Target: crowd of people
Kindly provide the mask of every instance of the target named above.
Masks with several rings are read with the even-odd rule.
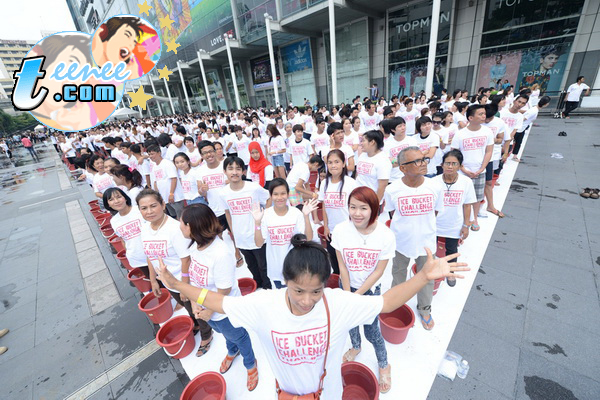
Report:
[[[104,208],[113,214],[111,224],[115,233],[123,240],[130,266],[140,268],[151,282],[152,291],[159,297],[163,288],[188,312],[202,338],[195,356],[202,356],[210,351],[214,330],[226,338],[227,354],[219,369],[224,375],[240,353],[247,372],[247,390],[254,390],[259,382],[257,362],[248,330],[254,331],[266,350],[265,356],[277,380],[277,391],[294,395],[321,393],[323,398],[338,398],[341,391],[341,363],[355,360],[362,348],[359,325],[363,325],[365,337],[374,347],[379,369],[379,389],[385,394],[392,386],[391,367],[377,317],[380,313],[393,311],[417,294],[417,314],[424,330],[434,329],[432,303],[434,280],[445,278],[451,288],[461,276],[453,272],[468,270],[458,259],[458,246],[479,228],[479,218],[505,217],[494,205],[494,186],[505,162],[518,162],[522,141],[539,113],[551,101],[546,95],[532,100],[528,89],[514,95],[510,87],[492,96],[485,87],[470,99],[467,91],[457,90],[450,96],[428,99],[423,95],[372,102],[369,98],[334,107],[243,110],[176,115],[104,124],[81,133],[54,133],[51,138],[65,162],[85,170],[79,179],[88,182]],[[246,264],[260,291],[242,299],[236,278],[236,269]],[[380,280],[389,263],[392,269],[392,288],[382,295]],[[339,274],[339,290],[324,288],[331,274]],[[444,239],[447,256],[434,258],[438,240]],[[414,277],[406,280],[412,259],[416,265]],[[352,346],[343,352],[348,333]]]

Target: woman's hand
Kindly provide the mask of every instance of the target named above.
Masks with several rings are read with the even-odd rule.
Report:
[[[330,230],[327,225],[324,225],[324,235],[326,239],[330,242],[331,242],[331,234]]]
[[[449,260],[459,257],[460,253],[453,254],[442,258],[434,259],[434,258],[430,249],[426,247],[425,249],[427,254],[427,260],[422,269],[425,274],[427,280],[431,280],[442,279],[448,277],[463,279],[464,275],[452,274],[452,272],[461,271],[470,271],[470,268],[465,267],[469,264],[456,262],[448,263]]]
[[[469,234],[469,227],[467,226],[463,226],[461,229],[460,233],[460,237],[461,241],[462,241],[466,240]]]
[[[318,202],[315,198],[312,199],[304,202],[302,213],[306,216],[308,216],[314,211],[318,208]]]
[[[251,212],[256,224],[256,225],[260,225],[263,217],[264,215],[264,210],[259,203],[253,203],[252,205]]]
[[[211,318],[213,314],[213,311],[208,309],[204,309],[197,313],[195,313],[195,315],[197,319],[201,319],[205,321],[209,321]]]
[[[169,203],[171,204],[175,202],[174,198],[174,194],[169,194],[168,200],[168,204]]]
[[[151,285],[152,291],[155,296],[155,297],[160,298],[162,294],[161,289],[159,283],[155,280],[153,281],[151,281]]]
[[[169,288],[173,288],[176,284],[178,281],[168,270],[161,257],[158,258],[159,266],[159,274],[157,275],[157,279],[160,279],[163,283],[163,284]]]

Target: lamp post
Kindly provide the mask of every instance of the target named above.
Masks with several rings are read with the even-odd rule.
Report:
[[[240,110],[241,106],[238,89],[237,84],[234,67],[232,57],[230,43],[229,41],[233,39],[233,35],[225,33],[224,36],[228,57],[233,86],[234,90],[235,97],[237,109]]]
[[[329,0],[328,8],[329,14],[330,43],[331,60],[332,100],[332,105],[337,105],[337,67],[336,50],[335,13],[334,4],[334,0]]]
[[[427,68],[426,80],[426,84],[425,89],[427,98],[431,97],[433,86],[433,79],[435,71],[435,63],[437,40],[440,16],[441,0],[433,0],[430,34],[429,49]]]
[[[188,65],[184,63],[180,60],[178,60],[177,63],[179,74],[185,97],[188,108],[188,111],[191,115],[192,111],[188,95],[183,76],[182,69],[182,65],[185,67],[189,67]]]
[[[208,86],[204,67],[202,58],[202,54],[206,54],[206,50],[200,49],[197,53],[203,82],[205,90],[205,94],[208,102],[209,110],[210,112],[213,109],[211,100]]]
[[[157,97],[157,93],[155,88],[151,74],[148,74],[148,79],[152,88],[154,96]],[[162,115],[162,109],[160,103],[160,101],[156,97],[157,104],[159,111],[159,115]]]
[[[165,85],[169,100],[172,112],[172,114],[175,114],[175,111],[173,103],[168,85],[166,78],[163,78],[164,83]]]
[[[268,43],[270,63],[271,67],[272,78],[274,91],[274,96],[277,109],[280,105],[277,78],[277,74],[275,62],[273,45],[271,27],[270,23],[274,18],[267,13],[264,14],[265,19],[265,23]]]

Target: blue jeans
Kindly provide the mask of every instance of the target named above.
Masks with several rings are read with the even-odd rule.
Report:
[[[247,331],[243,328],[234,328],[227,317],[225,319],[218,321],[209,320],[208,323],[215,331],[221,333],[225,337],[227,350],[229,356],[234,356],[239,351],[243,358],[243,362],[246,369],[254,368],[256,360],[254,354],[250,337]]]
[[[208,205],[208,203],[204,197],[203,196],[199,196],[192,200],[186,200],[187,205],[196,204],[203,204]]]
[[[366,339],[374,346],[379,368],[383,369],[388,366],[387,353],[384,340],[379,327],[378,317],[376,317],[372,324],[363,326]],[[361,337],[358,325],[349,331],[353,349],[361,349]],[[380,295],[380,285],[378,285],[373,292],[371,289],[364,293],[365,296],[376,296]],[[351,292],[355,292],[357,289],[351,287]],[[340,280],[340,288],[341,286],[341,278]]]

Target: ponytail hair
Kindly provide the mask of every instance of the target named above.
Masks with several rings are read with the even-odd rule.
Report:
[[[142,177],[140,173],[136,169],[132,168],[130,169],[127,165],[121,164],[116,166],[111,169],[111,174],[118,177],[122,177],[126,182],[131,182],[133,185],[133,187],[142,187]]]
[[[302,234],[296,234],[291,238],[291,243],[293,247],[284,259],[283,268],[283,276],[285,281],[294,281],[302,275],[307,274],[311,276],[317,276],[320,281],[325,285],[331,273],[331,265],[329,253],[319,244],[312,241],[308,241],[306,235]]]

